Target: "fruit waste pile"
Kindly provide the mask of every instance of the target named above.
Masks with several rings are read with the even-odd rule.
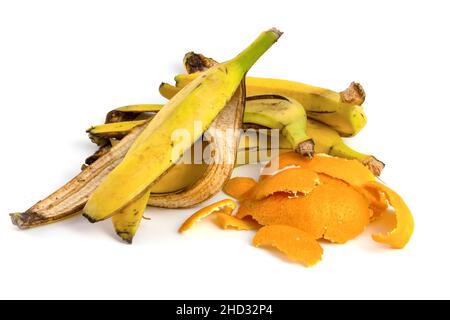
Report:
[[[274,247],[286,254],[288,258],[310,267],[321,259],[322,249],[318,240],[322,239],[336,243],[343,243],[358,236],[372,220],[396,220],[396,225],[389,233],[372,235],[375,241],[397,248],[403,248],[411,237],[414,223],[408,208],[399,195],[377,180],[385,165],[374,156],[356,151],[344,142],[343,137],[353,137],[363,129],[367,120],[363,108],[365,93],[361,85],[354,82],[344,91],[339,92],[287,80],[251,77],[245,77],[251,66],[283,35],[276,28],[264,32],[235,58],[223,63],[192,52],[186,54],[182,61],[187,73],[175,76],[175,86],[162,82],[158,92],[169,101],[162,104],[141,104],[116,108],[108,113],[104,124],[96,125],[87,130],[90,139],[99,149],[86,159],[79,174],[62,187],[24,212],[10,214],[13,224],[22,230],[52,223],[81,214],[93,223],[110,218],[117,235],[126,242],[132,243],[147,206],[167,208],[187,208],[199,205],[222,190],[236,200],[226,199],[199,210],[181,226],[180,232],[188,231],[198,220],[213,214],[218,225],[224,229],[243,230],[257,230],[253,241],[255,246]],[[236,165],[267,162],[258,181],[244,177],[229,179]],[[242,129],[256,134],[252,136],[241,135]],[[202,155],[200,162],[194,159],[198,149]]]

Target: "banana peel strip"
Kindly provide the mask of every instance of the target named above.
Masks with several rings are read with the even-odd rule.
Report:
[[[21,229],[25,229],[55,222],[71,217],[80,213],[91,194],[101,182],[121,161],[135,140],[143,130],[143,126],[136,128],[116,145],[110,149],[107,153],[85,169],[65,185],[43,200],[40,201],[24,212],[10,214],[12,223]]]

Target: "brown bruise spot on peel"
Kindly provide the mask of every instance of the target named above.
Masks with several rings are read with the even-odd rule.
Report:
[[[364,90],[361,84],[354,82],[352,82],[348,88],[341,92],[340,93],[341,98],[342,102],[357,105],[362,105],[365,100],[366,95]]]
[[[381,161],[377,159],[377,158],[373,156],[369,156],[369,157],[363,160],[362,163],[376,176],[380,176],[381,173],[385,166],[385,164]]]
[[[311,159],[313,157],[314,153],[314,149],[315,145],[312,139],[301,142],[297,147],[296,146],[295,152],[298,153],[303,156],[306,156]]]
[[[186,70],[189,74],[197,72],[201,72],[206,70],[219,63],[214,60],[214,59],[203,56],[205,55],[194,53],[196,52],[189,52],[185,54],[183,61]]]

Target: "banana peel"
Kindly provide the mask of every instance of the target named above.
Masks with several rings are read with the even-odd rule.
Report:
[[[330,155],[351,159],[356,159],[361,162],[378,177],[386,165],[374,156],[356,151],[347,145],[336,130],[318,121],[306,118],[303,113],[303,109],[294,101],[282,100],[287,98],[273,96],[247,97],[244,115],[244,129],[256,129],[256,136],[261,135],[260,129],[282,129],[282,133],[279,137],[278,152],[282,153],[290,151],[294,146],[303,147],[303,152],[296,150],[303,155],[312,155],[312,147],[316,153],[326,153]],[[250,147],[239,146],[236,165],[265,161],[269,160],[272,153],[269,138],[264,141],[254,141]],[[141,125],[142,121],[132,121],[133,125],[116,123],[94,126],[90,132],[98,139],[108,137],[120,138],[128,133],[133,126]],[[184,181],[184,179],[165,179],[164,187],[160,184],[165,191],[172,183],[178,184],[174,181]],[[191,164],[191,168],[197,173],[198,169]],[[273,108],[280,109],[280,113],[274,112]],[[270,130],[266,131],[270,135]],[[258,159],[253,161],[249,159]]]
[[[127,130],[125,137],[113,146],[104,147],[96,154],[96,158],[78,175],[61,188],[51,195],[24,212],[11,214],[12,222],[21,229],[25,229],[55,222],[71,217],[80,213],[90,195],[106,176],[110,172],[120,163],[130,147],[143,130],[143,123],[134,126],[131,131]],[[167,171],[154,185],[150,190],[153,196],[147,201],[149,205],[173,208],[187,206],[192,206],[205,200],[219,191],[230,175],[234,165],[213,163],[207,164],[177,164]],[[242,83],[230,102],[224,109],[224,113],[219,114],[218,118],[213,122],[212,127],[217,132],[232,128],[240,128],[242,121],[242,115],[245,97],[245,90]],[[234,159],[237,148],[237,142],[232,146],[223,144],[222,135],[216,133],[211,150],[214,154],[226,154]],[[117,232],[125,241],[130,242],[134,234],[128,226],[127,232],[123,231],[125,223],[120,221],[125,220],[128,208],[124,208],[119,216],[113,220]],[[175,193],[167,197],[166,193]],[[130,204],[131,209],[134,204]],[[179,182],[178,186],[175,182]]]
[[[211,126],[206,135],[209,139],[209,144],[213,149],[210,153],[213,157],[208,161],[210,162],[202,176],[187,188],[178,192],[168,194],[160,196],[151,196],[148,203],[152,206],[171,208],[185,208],[194,206],[208,199],[219,192],[230,177],[234,168],[236,156],[239,144],[240,132],[245,104],[245,85],[243,81],[240,86],[230,101],[214,121]],[[229,132],[233,133],[233,137],[226,137]]]
[[[142,195],[150,186],[158,178],[177,161],[206,130],[232,97],[246,73],[261,56],[277,41],[281,34],[278,30],[272,29],[263,33],[249,46],[232,60],[215,66],[190,83],[171,99],[145,128],[128,152],[124,159],[106,178],[95,190],[86,204],[83,215],[91,222],[95,222],[109,218],[130,203]],[[185,134],[175,139],[173,135],[181,131]],[[196,130],[196,125],[200,121],[201,130]]]
[[[46,198],[40,201],[24,212],[10,214],[12,223],[21,229],[25,229],[58,221],[71,217],[80,213],[92,193],[111,171],[122,161],[132,144],[141,133],[145,127],[141,126],[134,129],[116,145],[90,165],[83,170],[75,177],[62,187]]]
[[[143,124],[134,128],[121,140],[88,166],[75,177],[62,187],[24,212],[10,214],[12,223],[21,229],[26,229],[44,225],[63,220],[71,217],[80,214],[91,194],[112,170],[121,162],[131,146],[144,129]],[[194,205],[205,200],[220,190],[231,173],[229,164],[223,164],[222,169],[220,164],[213,162],[209,164],[176,164],[157,180],[149,190],[153,196],[146,201],[149,205],[172,208]],[[242,122],[242,111],[244,107],[245,91],[242,83],[224,110],[226,115],[219,114],[217,121],[213,122],[213,126],[225,130],[225,120],[228,125],[232,124],[236,129]],[[131,221],[129,212],[136,208],[136,203],[140,203],[139,198],[122,209],[118,217],[114,218],[113,223],[119,236],[127,242],[131,242],[138,225],[137,221]],[[211,152],[217,154],[225,150],[229,156],[233,156],[233,147],[229,145],[223,145],[223,136],[215,135],[217,139],[211,147]],[[178,181],[180,185],[173,184],[173,181]],[[166,193],[175,193],[167,197]],[[229,116],[234,114],[235,118]],[[223,175],[218,179],[219,174]]]
[[[343,136],[348,137],[356,135],[366,125],[367,119],[363,109],[361,106],[365,100],[366,95],[362,86],[358,83],[352,82],[348,88],[341,92],[337,92],[327,89],[287,80],[253,77],[247,77],[246,81],[247,89],[247,96],[274,94],[292,98],[301,103],[307,111],[308,117],[322,122],[332,127],[336,130]],[[218,63],[214,59],[208,58],[200,54],[189,52],[185,56],[183,60],[184,67],[189,74],[180,74],[175,77],[176,87],[181,88],[201,74],[206,70]],[[164,94],[170,93],[169,88],[165,85],[160,87],[160,92]]]
[[[47,224],[65,219],[71,217],[80,213],[93,193],[110,173],[121,163],[131,147],[137,139],[147,127],[146,124],[135,128],[121,140],[108,150],[100,157],[94,161],[70,181],[45,199],[40,201],[24,212],[14,213],[10,214],[12,223],[21,229],[25,229]],[[256,52],[252,52],[249,61],[253,62],[269,47],[277,40],[281,33],[274,31],[270,31],[265,34],[269,35],[261,49]],[[243,53],[247,58],[250,53],[249,51]],[[245,68],[240,71],[244,77],[245,72]],[[232,92],[235,91],[232,87],[227,89]],[[112,198],[104,198],[106,202]],[[220,113],[221,106],[217,109]],[[226,73],[229,70],[222,70]],[[183,99],[183,96],[177,100]],[[246,66],[248,68],[251,64]]]
[[[244,122],[257,124],[274,129],[279,129],[284,137],[289,141],[293,149],[298,153],[304,156],[312,157],[314,153],[314,142],[307,134],[306,130],[307,122],[307,118],[305,110],[301,104],[293,99],[274,95],[264,95],[260,96],[253,96],[246,99],[246,106],[244,114]]]

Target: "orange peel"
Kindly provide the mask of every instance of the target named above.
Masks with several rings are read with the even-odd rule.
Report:
[[[260,182],[255,186],[252,189],[248,194],[249,198],[259,200],[267,197],[275,193],[280,192],[289,193],[295,195],[299,193],[304,195],[310,193],[320,182],[318,174],[311,170],[302,168],[289,168],[267,178]]]
[[[224,185],[223,192],[228,195],[236,199],[240,200],[244,198],[246,193],[251,189],[257,184],[255,180],[251,178],[245,177],[236,177],[231,179]]]
[[[309,195],[289,198],[282,194],[274,194],[262,200],[247,200],[243,201],[236,215],[239,219],[250,216],[262,225],[286,225],[300,229],[316,239],[323,238],[336,243],[343,243],[358,236],[368,224],[372,215],[367,199],[357,191],[342,181],[319,173],[320,183]]]
[[[302,156],[294,152],[282,153],[277,159],[272,160],[267,164],[260,177],[260,181],[266,179],[273,171],[272,167],[278,160],[278,170],[282,169],[288,166],[300,166],[314,171],[318,173],[326,174],[334,178],[342,180],[353,186],[361,186],[369,182],[377,180],[376,178],[370,170],[357,160],[351,160],[338,157],[334,157],[323,154],[317,154],[311,159]]]
[[[216,223],[223,229],[247,230],[255,230],[259,228],[260,226],[257,222],[252,219],[247,218],[241,219],[235,217],[223,212],[217,212],[215,216],[216,218]]]
[[[221,212],[219,211],[225,212],[229,214],[236,208],[237,204],[236,202],[230,199],[226,199],[219,201],[203,208],[199,210],[189,217],[182,225],[179,229],[179,232],[182,233],[188,230],[193,227],[193,225],[202,219],[216,212]]]
[[[370,204],[371,208],[375,209],[378,211],[383,211],[389,208],[389,203],[384,193],[374,189],[369,189],[363,186],[364,187],[354,187],[357,191],[361,193],[368,201]]]
[[[321,260],[323,254],[323,250],[319,243],[309,234],[299,229],[290,226],[282,225],[272,225],[270,226],[264,226],[258,231],[253,239],[253,243],[255,247],[266,246],[273,247],[284,253],[289,260],[302,263],[306,266],[312,266]]]
[[[272,159],[266,165],[262,171],[260,175],[259,182],[267,178],[271,175],[284,168],[288,166],[304,166],[307,160],[306,157],[301,157],[298,153],[294,152],[287,152],[279,155],[279,156]],[[317,155],[313,156],[316,157]]]
[[[389,209],[389,203],[384,193],[378,190],[365,188],[366,187],[353,187],[364,196],[368,201],[370,205],[370,209],[372,210],[372,215],[371,219],[372,221],[377,219],[384,215],[384,213]]]
[[[387,233],[379,233],[371,235],[374,241],[381,243],[386,244],[394,248],[401,249],[409,242],[414,230],[414,220],[408,207],[402,198],[394,191],[383,184],[375,181],[376,182],[370,182],[365,185],[366,189],[373,191],[383,192],[390,204],[395,209],[396,227]]]

